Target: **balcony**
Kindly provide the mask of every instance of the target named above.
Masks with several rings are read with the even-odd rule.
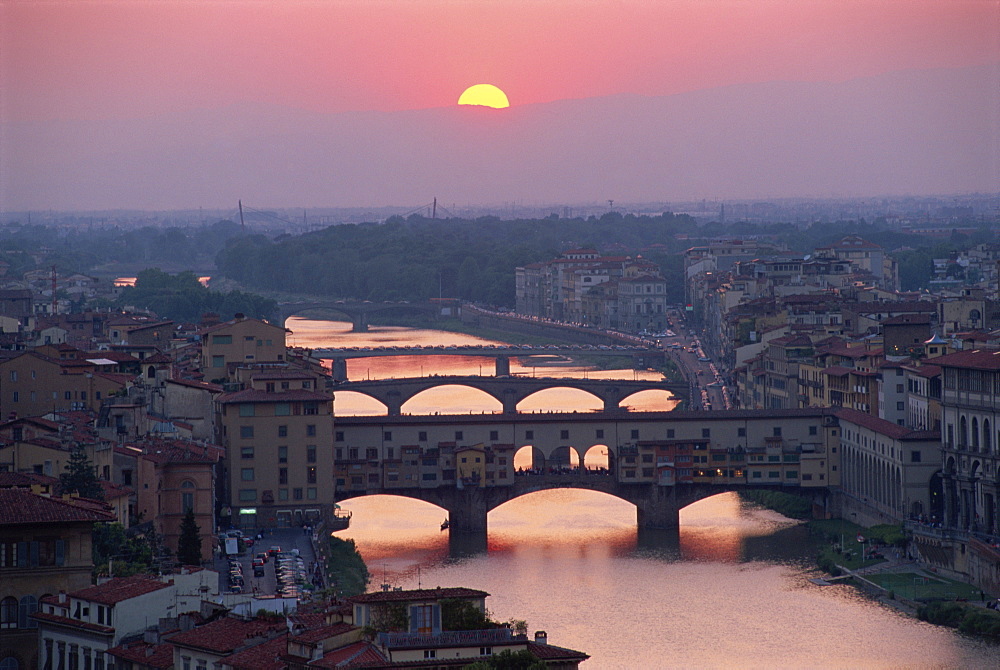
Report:
[[[526,636],[517,636],[508,628],[461,631],[442,631],[434,633],[378,633],[378,642],[386,648],[392,649],[467,646],[489,646],[527,640]]]

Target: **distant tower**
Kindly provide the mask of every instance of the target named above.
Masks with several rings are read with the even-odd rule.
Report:
[[[720,207],[719,222],[721,223],[725,223],[725,209],[724,202]]]

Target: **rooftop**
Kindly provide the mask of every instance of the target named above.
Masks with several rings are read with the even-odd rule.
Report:
[[[89,587],[69,594],[71,597],[79,599],[106,605],[111,605],[172,586],[172,582],[163,582],[156,578],[143,575],[135,575],[130,577],[114,578],[104,583]]]
[[[72,497],[49,497],[34,493],[29,490],[17,488],[0,489],[0,526],[22,524],[46,524],[80,522],[106,522],[115,520],[115,517],[104,504]]]

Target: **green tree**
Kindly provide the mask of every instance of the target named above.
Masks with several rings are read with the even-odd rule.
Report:
[[[95,574],[106,576],[110,574],[120,577],[143,573],[154,573],[157,541],[154,534],[142,535],[128,532],[121,523],[95,523],[92,534],[92,554]]]
[[[329,551],[327,561],[327,571],[328,585],[337,596],[344,597],[358,595],[365,592],[370,578],[369,572],[352,538],[345,540],[335,536],[331,536],[329,542]]]
[[[201,551],[202,547],[202,540],[199,527],[196,523],[193,510],[188,508],[181,523],[176,557],[179,563],[186,565],[199,566],[202,561]]]
[[[481,610],[468,600],[456,599],[441,600],[442,629],[447,630],[459,631],[464,630],[479,630],[497,627],[497,623],[490,619],[487,612]]]
[[[65,472],[60,474],[60,485],[63,493],[75,493],[81,497],[104,501],[104,493],[97,476],[96,471],[82,446],[73,449],[65,466]]]

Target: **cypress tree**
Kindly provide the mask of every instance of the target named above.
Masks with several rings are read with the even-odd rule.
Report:
[[[81,497],[100,500],[104,501],[104,493],[97,476],[95,468],[90,461],[85,451],[81,446],[72,450],[70,457],[65,466],[65,472],[60,474],[60,486],[63,493],[75,493]]]
[[[177,552],[177,561],[183,565],[200,565],[202,561],[201,552],[202,540],[200,536],[200,529],[195,520],[193,510],[189,508],[186,512],[181,524]]]

